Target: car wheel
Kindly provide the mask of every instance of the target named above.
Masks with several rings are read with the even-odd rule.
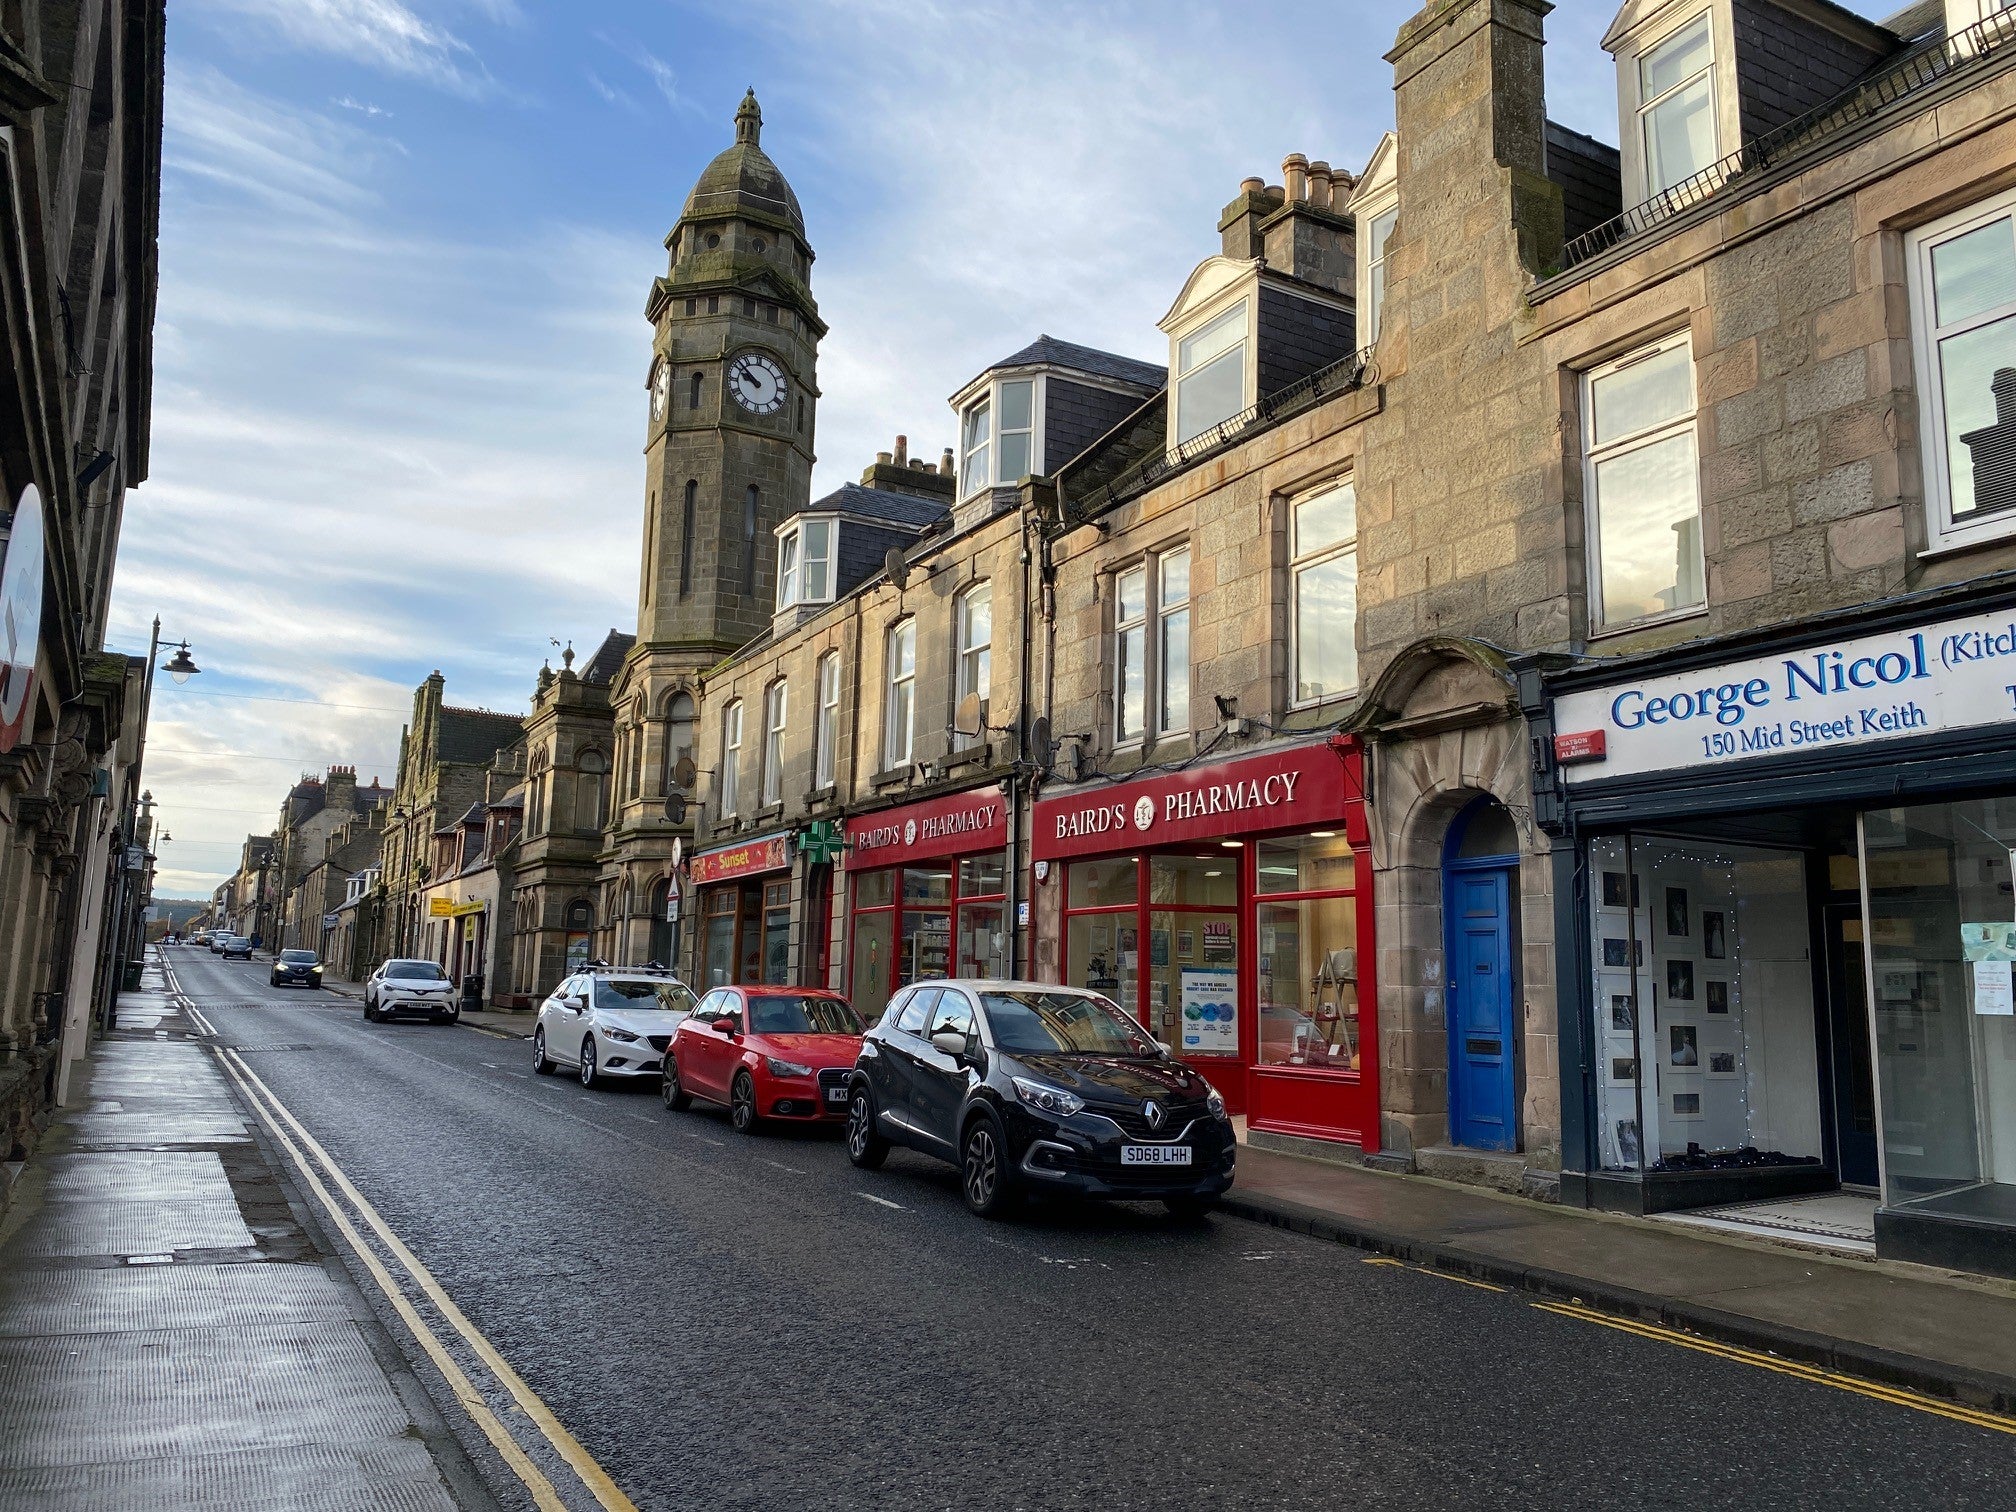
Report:
[[[968,1128],[961,1146],[962,1191],[969,1210],[984,1218],[1001,1218],[1012,1208],[1015,1196],[1009,1164],[1005,1135],[998,1120],[990,1111],[976,1117]]]
[[[543,1027],[536,1029],[533,1041],[534,1072],[539,1075],[551,1075],[556,1068],[554,1062],[548,1058]]]
[[[757,1132],[760,1121],[757,1111],[753,1080],[746,1070],[737,1074],[731,1087],[730,1102],[730,1124],[740,1134],[753,1134]]]
[[[668,1110],[682,1111],[690,1107],[692,1098],[680,1082],[675,1060],[668,1050],[663,1062],[661,1085],[661,1099]]]
[[[579,1062],[579,1081],[584,1088],[593,1089],[600,1085],[602,1079],[597,1069],[595,1048],[592,1033],[584,1033]]]
[[[889,1141],[878,1132],[871,1094],[866,1088],[856,1088],[850,1101],[846,1131],[847,1153],[852,1164],[861,1169],[877,1169],[883,1164],[890,1150]]]
[[[1216,1205],[1216,1199],[1208,1196],[1187,1195],[1163,1198],[1165,1207],[1174,1218],[1186,1221],[1198,1221],[1207,1216]]]
[[[363,1009],[364,1018],[369,1022],[378,1022],[380,1016],[374,1000],[367,996]]]

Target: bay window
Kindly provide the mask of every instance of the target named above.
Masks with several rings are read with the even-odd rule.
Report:
[[[2016,192],[2009,192],[1922,228],[1909,238],[1912,310],[1927,485],[1927,536],[1933,549],[2001,537],[2016,527]]]
[[[992,486],[1012,485],[1041,468],[1036,446],[1038,398],[1035,378],[998,381],[965,409],[961,429],[960,498]]]
[[[1684,331],[1590,371],[1582,382],[1591,620],[1599,630],[1689,612],[1706,604],[1699,501],[1695,402],[1690,337]]]
[[[723,711],[723,739],[721,765],[718,783],[719,802],[718,807],[720,818],[736,815],[739,803],[739,764],[742,741],[742,703],[737,699],[726,705]]]
[[[1192,333],[1177,340],[1174,370],[1175,410],[1174,441],[1179,445],[1243,412],[1249,405],[1247,374],[1249,301],[1243,298]]]
[[[885,695],[884,770],[892,771],[909,764],[912,758],[914,736],[916,623],[914,619],[905,619],[891,628],[887,636],[885,659]]]
[[[1718,145],[1714,47],[1711,16],[1705,12],[1646,51],[1638,59],[1640,141],[1643,149],[1648,197],[1663,194],[1711,166],[1720,155]]]
[[[1290,517],[1292,654],[1295,703],[1315,703],[1354,691],[1358,682],[1356,649],[1357,581],[1355,485],[1349,479],[1335,482],[1291,502]]]
[[[797,604],[819,604],[830,602],[833,596],[833,538],[836,526],[833,520],[800,518],[779,529],[778,609],[785,609]]]

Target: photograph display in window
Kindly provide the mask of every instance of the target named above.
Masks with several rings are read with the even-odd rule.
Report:
[[[1821,1152],[1814,995],[1803,855],[1792,851],[1634,834],[1590,842],[1595,1029],[1601,1075],[1595,1085],[1602,1166],[1611,1170],[1706,1170],[1814,1162]]]

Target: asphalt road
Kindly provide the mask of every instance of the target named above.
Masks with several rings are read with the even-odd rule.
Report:
[[[2016,1504],[2016,1438],[1542,1310],[1527,1301],[1224,1216],[1184,1225],[1154,1207],[1039,1207],[1007,1225],[970,1218],[951,1171],[899,1150],[880,1173],[855,1172],[835,1138],[792,1133],[738,1138],[717,1111],[666,1112],[652,1087],[590,1093],[564,1077],[533,1077],[528,1045],[463,1027],[365,1023],[354,1000],[267,986],[265,963],[225,963],[198,949],[169,950],[181,986],[447,1289],[455,1302],[639,1508],[1689,1508],[2008,1508]],[[462,1433],[505,1507],[532,1504],[486,1444]],[[434,1373],[418,1363],[450,1422],[466,1424]]]

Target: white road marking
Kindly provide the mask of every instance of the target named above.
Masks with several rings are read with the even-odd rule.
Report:
[[[716,1148],[727,1148],[724,1142],[712,1139],[705,1136],[694,1136],[701,1140],[701,1142]]]
[[[862,1197],[871,1202],[884,1207],[899,1211],[905,1210],[900,1204],[867,1192],[857,1192],[857,1195]]]
[[[781,1171],[799,1175],[808,1174],[804,1170],[786,1165],[776,1161],[765,1159],[762,1163]]]

